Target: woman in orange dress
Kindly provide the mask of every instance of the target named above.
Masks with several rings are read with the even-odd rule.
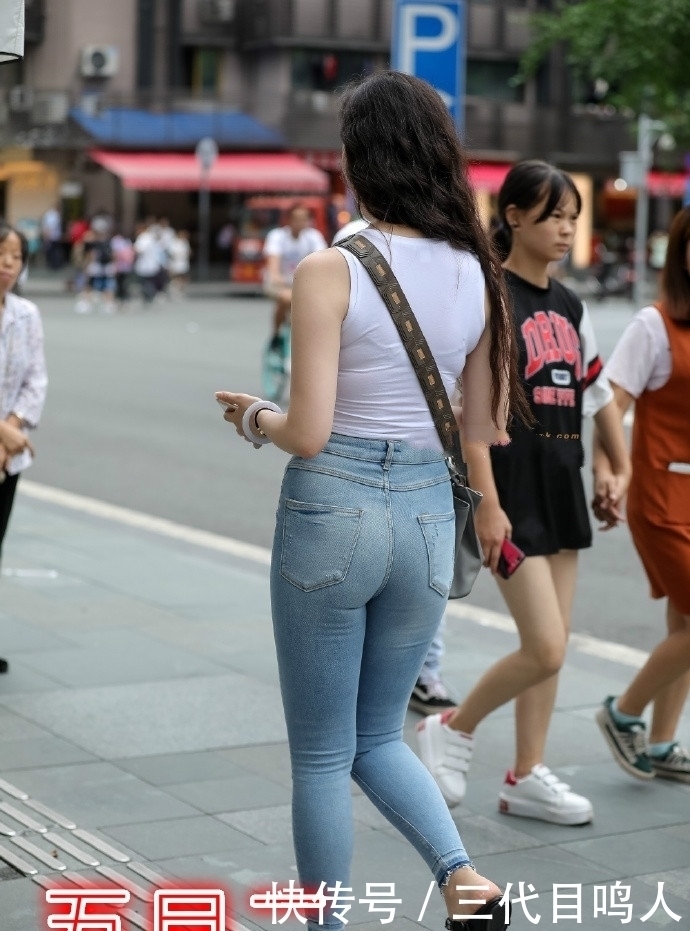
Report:
[[[641,309],[624,332],[605,369],[622,416],[635,400],[635,417],[632,441],[632,478],[628,493],[627,516],[633,540],[645,568],[653,598],[666,598],[667,637],[656,647],[621,697],[609,696],[597,714],[597,721],[619,765],[631,775],[644,780],[660,777],[690,783],[690,754],[675,740],[678,724],[690,685],[690,206],[678,213],[671,227],[667,253],[661,280],[662,301]],[[615,508],[608,508],[605,495],[595,498],[595,512],[610,523]],[[599,482],[605,482],[605,457],[597,450],[596,459]],[[648,740],[642,714],[651,702],[654,706]]]

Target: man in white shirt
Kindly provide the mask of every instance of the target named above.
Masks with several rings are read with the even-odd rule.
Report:
[[[318,230],[311,226],[311,214],[307,207],[297,204],[291,208],[288,218],[288,225],[270,231],[264,244],[264,255],[266,259],[264,282],[264,291],[276,300],[273,322],[272,343],[279,341],[279,329],[288,318],[292,296],[292,283],[296,267],[302,259],[313,252],[328,248],[325,239]]]

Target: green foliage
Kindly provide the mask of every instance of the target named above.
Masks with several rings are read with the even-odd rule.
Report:
[[[678,140],[690,138],[690,0],[560,0],[553,13],[536,14],[532,19],[533,42],[521,62],[521,75],[531,75],[555,44],[565,42],[567,60],[576,76],[591,81],[602,79],[610,84],[606,102],[619,108],[632,110],[636,114],[643,112],[664,120]]]

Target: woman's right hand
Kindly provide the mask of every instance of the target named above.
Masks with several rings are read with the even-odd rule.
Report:
[[[33,457],[34,451],[32,444],[23,432],[5,421],[0,421],[0,442],[10,458],[22,453],[25,449],[29,450]]]
[[[496,573],[501,550],[504,540],[512,536],[512,526],[505,512],[497,501],[493,502],[484,498],[475,512],[475,525],[484,555],[484,565],[491,569],[492,573]]]

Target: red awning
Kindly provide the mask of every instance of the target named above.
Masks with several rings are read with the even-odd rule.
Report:
[[[473,187],[478,190],[485,190],[492,194],[498,193],[512,165],[507,164],[481,163],[470,163],[469,168],[469,176]]]
[[[653,171],[647,173],[647,190],[652,197],[660,197],[683,198],[690,183],[690,174],[678,173],[668,173]],[[607,196],[611,198],[636,198],[636,188],[630,187],[617,190],[614,179],[608,179],[605,184],[604,189]]]
[[[329,190],[329,178],[323,171],[292,154],[234,154],[219,154],[208,175],[207,183],[210,190],[249,192],[321,193]],[[159,190],[170,191],[199,190],[202,172],[194,153],[129,153],[93,150],[88,154],[96,162],[119,177],[126,188],[138,190]]]
[[[662,197],[683,198],[690,180],[690,175],[682,173],[666,173],[654,171],[648,173],[647,178],[647,187],[651,195],[657,197]]]

